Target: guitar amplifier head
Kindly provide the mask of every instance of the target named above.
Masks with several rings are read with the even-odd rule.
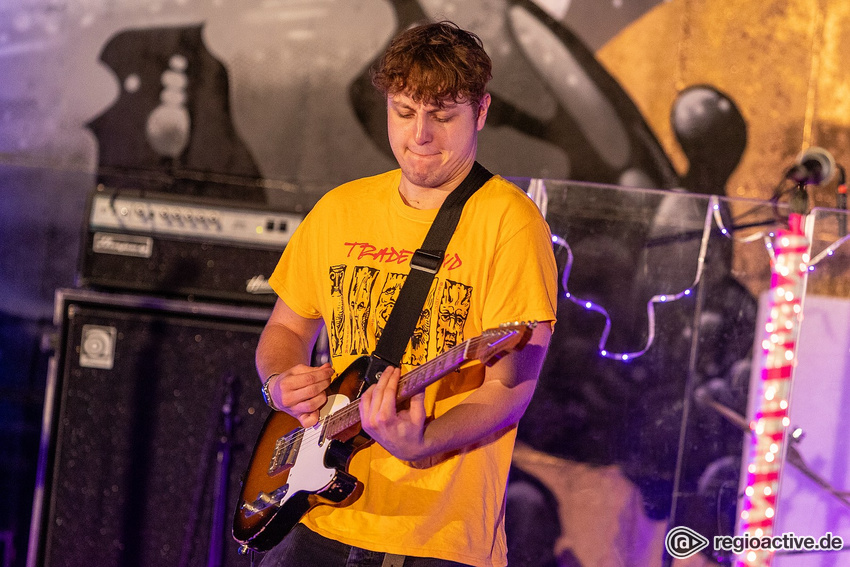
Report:
[[[89,198],[77,282],[82,287],[103,290],[133,291],[170,297],[207,299],[250,304],[272,304],[276,296],[268,284],[268,279],[289,239],[303,218],[306,207],[302,202],[286,208],[257,204],[109,188],[99,185]]]

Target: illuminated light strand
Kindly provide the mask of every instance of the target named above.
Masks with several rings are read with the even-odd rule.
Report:
[[[526,192],[530,198],[534,201],[544,218],[547,218],[548,208],[548,192],[544,180],[539,178],[535,178],[530,180],[529,188]]]
[[[787,408],[782,408],[772,411],[761,411],[756,414],[757,420],[768,419],[781,419],[787,416],[788,410]]]
[[[731,231],[725,227],[720,210],[720,205],[716,195],[711,197],[710,209],[714,219],[715,223],[718,227],[723,235],[733,239],[737,241],[745,243],[763,240],[766,236],[764,232],[758,232],[746,237],[733,237]]]
[[[763,504],[771,508],[775,508],[777,496],[772,490],[772,487],[767,486],[762,488],[760,496],[761,496]],[[749,512],[748,517],[751,527],[753,526],[753,522],[762,522],[763,518],[755,518],[752,512],[756,507],[752,499],[743,506],[743,511]],[[756,486],[748,486],[745,492],[746,495],[751,496],[755,496],[756,492]]]
[[[768,472],[756,474],[748,474],[748,489],[752,483],[769,483],[778,480],[779,476],[778,471],[768,471]]]
[[[799,274],[814,270],[815,265],[825,258],[834,255],[834,251],[850,238],[850,234],[833,243],[815,258],[810,260],[808,251],[810,244],[807,239],[799,240],[804,219],[799,215],[792,214],[789,220],[791,231],[772,230],[766,232],[762,231],[743,238],[735,237],[723,222],[719,196],[709,196],[706,223],[712,218],[723,235],[738,242],[751,242],[763,240],[773,268],[771,287],[781,296],[776,303],[790,314],[799,315],[802,309],[801,304],[802,289],[797,293],[787,290],[787,286],[773,285],[773,278],[785,282],[799,280]],[[598,353],[606,358],[624,361],[629,361],[646,353],[655,341],[655,304],[673,302],[692,295],[694,290],[701,280],[709,233],[705,231],[701,244],[696,275],[690,287],[676,294],[659,294],[652,297],[647,303],[648,330],[646,343],[641,350],[627,353],[610,352],[606,347],[612,324],[611,318],[605,308],[591,301],[574,296],[568,289],[568,281],[574,259],[572,251],[565,239],[556,235],[552,237],[553,244],[564,248],[568,254],[568,260],[562,275],[562,285],[565,291],[565,297],[575,304],[605,316],[605,324],[598,345]],[[779,350],[766,339],[762,345],[768,356],[793,361],[796,346],[792,341],[779,344]],[[543,180],[534,179],[528,193],[544,212],[549,202]],[[786,320],[781,323],[786,331],[796,332],[796,323],[792,320]],[[800,256],[797,262],[777,262],[777,254],[793,257]],[[778,327],[766,331],[772,338]],[[771,320],[779,319],[779,314],[771,312]]]
[[[777,230],[768,248],[771,252],[771,288],[768,321],[764,324],[759,391],[751,426],[753,430],[747,468],[747,486],[744,492],[739,520],[739,534],[758,534],[762,536],[773,536],[777,498],[787,428],[789,424],[789,398],[794,367],[796,363],[796,348],[802,314],[801,301],[805,287],[806,275],[809,271],[806,261],[810,243],[800,229],[802,222],[800,215],[792,214],[790,221],[791,230]],[[736,557],[736,566],[763,567],[770,565],[773,555],[770,550],[746,549]]]
[[[761,434],[773,441],[781,441],[785,433],[781,432],[775,432],[773,433],[765,433]]]
[[[627,362],[646,353],[654,343],[656,326],[655,321],[655,303],[670,303],[692,295],[694,290],[701,280],[704,267],[704,261],[709,239],[709,231],[704,231],[698,256],[696,272],[693,282],[689,287],[677,293],[671,294],[657,294],[650,298],[646,305],[648,324],[646,343],[641,350],[627,353],[610,352],[606,347],[612,324],[612,320],[606,309],[600,305],[588,300],[576,297],[569,291],[568,282],[574,259],[572,251],[566,240],[559,236],[553,235],[552,240],[553,244],[564,248],[568,255],[567,262],[564,268],[561,282],[565,293],[565,297],[575,304],[588,310],[602,314],[605,318],[605,324],[598,345],[598,352],[601,357]],[[710,221],[713,208],[709,207],[706,214],[705,225]],[[716,202],[717,196],[711,196],[711,201]]]
[[[754,528],[757,529],[762,530],[762,536],[768,533],[772,533],[772,526],[774,522],[772,518],[765,517],[757,521],[752,521],[749,525],[750,530]],[[747,561],[744,565],[763,565],[766,563],[757,563],[753,561]],[[770,532],[765,528],[770,528]]]
[[[699,262],[696,275],[693,284],[688,288],[678,293],[672,294],[658,294],[652,297],[647,303],[648,330],[646,342],[642,350],[625,353],[610,352],[606,347],[612,324],[612,320],[606,309],[600,305],[591,301],[577,297],[569,291],[568,282],[574,258],[572,251],[568,243],[559,236],[552,236],[553,243],[567,250],[568,258],[562,276],[562,285],[565,291],[565,297],[575,304],[584,308],[589,311],[593,311],[601,314],[605,317],[605,324],[598,345],[598,353],[603,357],[627,362],[646,353],[655,341],[655,312],[654,303],[670,303],[693,294],[693,289],[699,283],[702,274],[703,262]],[[704,257],[704,251],[700,251],[700,258]]]
[[[786,366],[784,366],[777,368],[764,368],[762,371],[762,379],[766,380],[783,379],[787,379],[791,377],[793,369]]]
[[[781,342],[781,337],[776,340],[770,339],[767,343],[763,342],[763,346],[766,344],[770,345],[769,348],[765,348],[764,350],[776,353],[778,349],[793,350],[795,344],[793,341],[785,342]],[[775,334],[772,336],[776,336]]]

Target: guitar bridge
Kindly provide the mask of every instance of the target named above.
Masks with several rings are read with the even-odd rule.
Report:
[[[285,496],[289,489],[289,485],[285,484],[271,493],[259,492],[257,499],[251,502],[245,502],[241,507],[244,512],[246,518],[262,512],[270,507],[279,505],[281,499]]]

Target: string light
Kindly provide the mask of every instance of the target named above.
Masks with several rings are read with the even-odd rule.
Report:
[[[760,391],[751,427],[753,431],[747,468],[747,484],[741,506],[739,533],[771,536],[773,532],[778,488],[786,430],[789,426],[788,404],[802,310],[800,304],[809,267],[806,262],[809,241],[799,230],[777,230],[767,248],[773,251],[771,266],[771,287],[769,317],[763,328]],[[747,549],[738,555],[736,566],[761,567],[769,565],[774,553],[770,549]],[[798,221],[794,226],[802,226]]]
[[[610,334],[612,323],[611,317],[605,308],[589,300],[578,298],[569,291],[568,282],[574,260],[574,256],[570,247],[564,238],[554,234],[552,240],[553,244],[565,250],[568,256],[562,275],[561,283],[565,292],[564,297],[574,303],[588,310],[602,314],[605,318],[605,324],[598,345],[599,355],[606,358],[627,362],[641,356],[647,352],[654,342],[656,329],[654,304],[659,303],[671,303],[685,297],[690,297],[695,287],[700,283],[704,265],[704,259],[708,244],[709,231],[704,231],[697,262],[696,273],[691,286],[675,294],[656,294],[646,304],[648,324],[646,343],[642,349],[632,352],[612,352],[606,348],[608,338]],[[705,224],[710,223],[712,212],[712,207],[708,207]],[[717,208],[716,196],[712,196],[711,200]]]
[[[654,303],[669,303],[691,295],[694,287],[699,283],[702,272],[702,262],[699,262],[695,279],[691,287],[675,295],[663,294],[653,296],[647,303],[648,328],[647,335],[647,340],[643,348],[638,351],[625,353],[609,351],[606,346],[612,325],[611,317],[605,308],[600,305],[588,300],[576,297],[568,288],[568,282],[574,260],[574,256],[568,243],[560,236],[554,235],[552,238],[553,244],[562,248],[567,252],[568,258],[562,274],[562,286],[565,290],[564,297],[573,303],[582,307],[587,310],[602,314],[605,318],[605,324],[598,345],[599,355],[606,358],[627,362],[644,354],[653,344],[655,336],[655,316]],[[700,252],[700,257],[704,257],[704,249]]]
[[[670,303],[685,297],[690,297],[697,285],[701,282],[705,255],[708,243],[709,231],[704,231],[699,254],[695,278],[689,287],[676,294],[661,294],[653,296],[646,304],[648,322],[647,339],[643,348],[637,351],[625,353],[613,352],[606,348],[613,321],[605,308],[590,301],[576,297],[569,291],[568,282],[574,258],[572,251],[565,239],[556,235],[552,237],[553,244],[566,250],[569,256],[562,275],[562,286],[565,291],[565,298],[587,310],[599,313],[605,317],[605,323],[599,342],[599,355],[605,358],[627,361],[637,358],[647,352],[654,342],[656,332],[654,304],[659,303]],[[793,274],[812,272],[820,261],[835,254],[835,250],[850,239],[850,233],[832,244],[812,260],[807,249],[794,263],[777,262],[776,253],[777,248],[787,248],[798,234],[788,235],[788,231],[766,230],[743,237],[735,237],[732,230],[726,227],[722,217],[719,196],[711,195],[706,215],[706,227],[712,219],[721,234],[738,242],[746,243],[762,240],[769,255],[772,266],[777,267],[779,276],[786,278]],[[784,308],[796,314],[801,312],[798,298],[802,295],[802,289],[796,293],[779,285],[775,290]],[[545,186],[542,180],[532,180],[532,186],[529,190],[529,194],[544,211],[548,203]],[[763,350],[770,350],[772,345],[778,344],[778,340],[773,339],[776,327],[767,331],[771,337],[762,342]],[[771,309],[771,319],[777,319],[780,315]],[[792,360],[794,356],[793,352],[784,355],[787,360]]]

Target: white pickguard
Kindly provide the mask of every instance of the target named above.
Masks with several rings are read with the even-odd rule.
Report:
[[[338,470],[334,468],[329,468],[324,465],[324,456],[327,448],[326,444],[319,444],[322,438],[323,418],[339,410],[348,405],[350,401],[346,396],[339,394],[330,395],[327,402],[320,412],[320,421],[314,427],[303,430],[303,437],[295,463],[289,473],[287,480],[288,489],[285,495],[281,500],[281,505],[299,491],[305,491],[313,493],[322,491],[333,480]]]

